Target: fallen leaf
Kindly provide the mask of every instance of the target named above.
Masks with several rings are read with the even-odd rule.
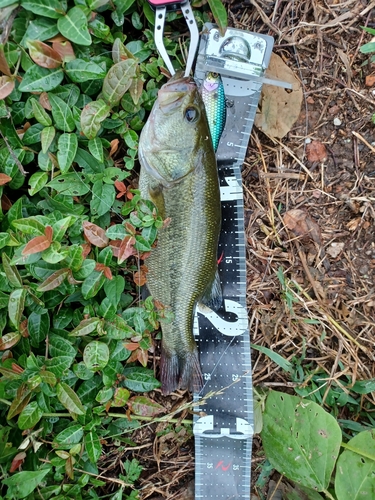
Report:
[[[344,248],[345,247],[345,243],[341,242],[333,242],[326,250],[326,252],[334,258],[338,257]]]
[[[264,84],[262,88],[262,93],[258,111],[255,118],[255,125],[267,135],[271,137],[282,138],[289,132],[298,118],[300,113],[303,96],[300,84],[293,71],[283,62],[282,58],[272,52],[269,66],[267,72],[267,77],[291,83],[293,87],[291,91],[271,85]]]
[[[362,222],[362,218],[360,216],[359,218],[353,219],[346,224],[346,228],[347,227],[349,231],[353,231],[357,230],[357,229],[361,223]]]
[[[308,161],[313,162],[322,162],[326,161],[327,157],[327,152],[326,148],[324,144],[317,140],[315,140],[306,145],[306,152]]]
[[[117,152],[119,144],[119,140],[117,139],[113,139],[110,144],[111,144],[111,147],[109,155],[111,157]]]
[[[365,79],[365,85],[369,87],[373,86],[375,83],[375,75],[367,75]]]
[[[105,233],[105,230],[93,223],[84,220],[83,225],[84,234],[87,241],[99,248],[104,248],[108,246],[109,240]]]
[[[286,227],[290,230],[297,236],[303,239],[311,239],[315,242],[320,245],[322,243],[320,229],[317,223],[311,219],[308,213],[303,210],[299,209],[292,209],[284,214],[283,220]]]
[[[143,286],[147,281],[147,275],[148,269],[145,265],[141,265],[143,266],[140,266],[140,270],[134,273],[133,278],[134,283],[138,286]]]

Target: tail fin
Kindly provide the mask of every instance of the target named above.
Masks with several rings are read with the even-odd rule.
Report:
[[[203,379],[200,365],[198,357],[198,352],[196,348],[194,351],[190,352],[181,360],[180,383],[180,389],[187,389],[191,391],[198,392],[203,388]]]
[[[177,354],[171,354],[166,351],[162,348],[160,361],[162,392],[163,395],[167,395],[179,388],[179,360]]]
[[[191,391],[198,392],[203,388],[203,379],[199,362],[197,349],[188,353],[182,358],[175,354],[171,354],[167,352],[162,348],[160,364],[161,372],[162,394],[167,395],[177,389],[187,389]]]

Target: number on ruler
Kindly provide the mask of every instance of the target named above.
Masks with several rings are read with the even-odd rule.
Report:
[[[243,196],[242,187],[235,176],[226,176],[225,179],[227,186],[220,186],[220,195],[221,201],[242,200]]]

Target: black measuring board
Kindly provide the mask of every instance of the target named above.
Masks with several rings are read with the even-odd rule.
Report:
[[[218,311],[212,311],[207,308],[197,308],[194,323],[194,335],[197,342],[204,382],[203,391],[193,396],[196,401],[194,423],[195,447],[195,499],[233,499],[250,500],[251,450],[253,431],[253,407],[251,373],[250,340],[246,302],[246,264],[243,197],[241,172],[260,96],[264,71],[268,64],[274,40],[270,37],[228,28],[225,38],[221,36],[215,26],[208,24],[202,35],[195,72],[195,77],[198,82],[203,80],[207,71],[221,73],[227,101],[227,119],[217,152],[218,171],[221,197],[222,221],[218,252],[219,260],[219,272],[223,294],[223,304]],[[199,403],[203,396],[204,404]]]

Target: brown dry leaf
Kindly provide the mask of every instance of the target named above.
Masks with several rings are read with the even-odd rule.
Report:
[[[12,179],[11,177],[6,174],[2,173],[0,173],[0,186],[4,185],[11,181]]]
[[[346,224],[346,228],[347,227],[349,231],[356,231],[361,223],[362,222],[362,218],[360,217],[353,219]]]
[[[13,90],[15,86],[15,82],[13,77],[5,76],[1,76],[0,79],[0,99],[4,99],[9,95],[10,95]]]
[[[119,264],[123,263],[126,259],[132,255],[135,255],[137,252],[134,247],[134,245],[136,241],[134,237],[127,234],[121,242],[118,253],[118,264]]]
[[[315,140],[310,143],[306,145],[306,152],[308,161],[313,162],[322,162],[326,161],[327,157],[327,151],[325,145],[319,141]]]
[[[111,142],[111,148],[109,156],[111,157],[117,152],[119,145],[119,140],[117,139],[113,139]]]
[[[145,265],[141,265],[143,266],[140,266],[140,270],[134,273],[133,278],[134,283],[138,286],[143,286],[147,281],[147,275],[148,269]]]
[[[28,242],[22,252],[22,255],[30,255],[41,252],[49,248],[51,244],[51,242],[47,236],[43,235],[34,238]]]
[[[320,245],[322,243],[320,229],[317,223],[311,219],[308,213],[303,210],[299,209],[293,209],[287,212],[286,212],[283,218],[285,226],[290,230],[297,236],[302,236],[304,240],[306,237],[311,239],[315,242]]]
[[[270,62],[267,73],[267,77],[291,83],[293,87],[292,91],[288,91],[283,88],[265,84],[262,89],[262,93],[259,108],[255,118],[255,125],[267,135],[271,137],[282,138],[289,132],[298,118],[300,113],[303,96],[300,84],[293,72],[283,61],[281,57],[273,53]]]
[[[375,75],[367,75],[365,79],[365,85],[369,87],[373,86],[375,83]]]
[[[54,40],[52,44],[53,49],[59,54],[64,63],[66,63],[72,60],[76,59],[76,58],[72,44],[68,41],[68,40],[65,39],[61,40]]]
[[[48,94],[46,92],[42,92],[39,97],[39,102],[44,109],[51,111],[52,109],[52,107],[50,103],[48,98]]]

